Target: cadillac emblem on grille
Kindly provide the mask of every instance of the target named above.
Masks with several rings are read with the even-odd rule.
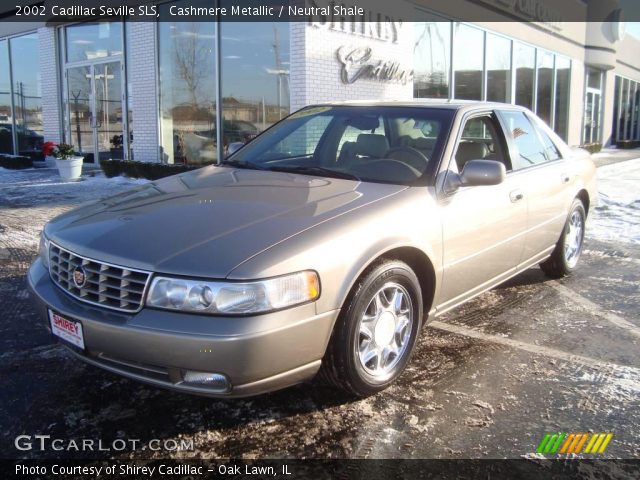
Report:
[[[74,269],[73,274],[73,279],[74,283],[78,288],[82,288],[84,285],[86,281],[86,275],[84,269],[80,266],[79,266]]]

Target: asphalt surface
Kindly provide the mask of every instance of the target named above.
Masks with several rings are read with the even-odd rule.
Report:
[[[4,458],[70,458],[92,457],[137,458],[169,457],[184,458],[536,458],[535,449],[546,432],[612,432],[614,436],[603,458],[638,458],[640,454],[640,267],[640,247],[629,244],[604,243],[587,238],[579,270],[572,277],[557,281],[547,279],[537,267],[443,316],[424,329],[408,369],[393,387],[365,400],[353,400],[319,385],[303,385],[255,398],[229,401],[187,396],[141,385],[76,361],[53,341],[36,315],[27,290],[25,272],[36,254],[38,233],[48,219],[78,204],[73,194],[22,197],[20,185],[0,187],[0,375],[2,379],[0,437]],[[14,447],[15,436],[23,434],[66,439],[101,439],[109,444],[118,438],[188,440],[194,448],[180,451],[125,450],[121,452],[19,451]],[[24,172],[25,179],[42,172]]]

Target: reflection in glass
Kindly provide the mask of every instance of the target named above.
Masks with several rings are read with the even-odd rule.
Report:
[[[630,115],[630,104],[629,97],[630,81],[627,79],[623,79],[622,88],[622,105],[621,130],[620,140],[628,140],[627,132],[628,127],[627,127]]]
[[[133,113],[132,109],[133,101],[133,88],[132,79],[130,73],[130,68],[127,64],[126,87],[127,103],[127,116],[128,138],[128,142],[125,146],[124,141],[122,148],[126,147],[129,151],[123,152],[124,156],[121,158],[127,158],[131,160],[135,160],[133,154]],[[131,48],[131,35],[130,31],[131,25],[129,22],[125,22],[125,47],[128,56],[132,50]]]
[[[91,60],[114,55],[119,55],[123,53],[122,34],[122,22],[100,22],[98,23],[85,23],[67,26],[65,30],[66,36],[66,61],[71,62]]]
[[[568,125],[569,107],[570,89],[571,61],[567,58],[556,56],[556,77],[555,100],[555,122],[554,129],[557,134],[566,141],[568,134]],[[596,122],[600,119],[597,116]]]
[[[487,34],[487,101],[510,102],[511,96],[511,40],[491,34]]]
[[[75,146],[76,152],[85,157],[88,162],[93,161],[93,141],[92,118],[92,106],[90,101],[92,88],[91,79],[91,66],[82,66],[67,69],[67,82],[68,90],[67,95],[70,126],[70,143]]]
[[[451,45],[451,22],[418,22],[414,23],[415,44],[414,49],[414,98],[449,98],[449,80]]]
[[[620,139],[619,132],[621,120],[621,110],[620,106],[621,98],[622,78],[618,76],[615,77],[614,100],[614,108],[613,121],[612,136],[614,141],[618,141]]]
[[[12,137],[13,127],[12,125],[13,119],[11,108],[11,86],[8,50],[8,43],[5,39],[0,42],[0,153],[4,153],[13,154],[13,141]]]
[[[41,84],[39,64],[36,60],[39,54],[38,37],[35,33],[10,39],[10,49],[14,95],[14,112],[17,142],[17,154],[39,159],[43,158],[41,151],[43,141]]]
[[[535,48],[515,42],[515,48],[514,59],[516,75],[516,88],[515,103],[519,105],[533,110],[533,95],[535,68]]]
[[[223,125],[223,149],[225,153],[229,143],[240,142],[245,143],[267,128],[289,114],[290,103],[289,82],[290,59],[289,36],[289,24],[276,22],[222,22],[221,27],[221,54]]]
[[[548,52],[538,50],[537,61],[538,74],[537,85],[537,103],[536,114],[549,125],[551,125],[551,117],[553,93],[552,91],[553,83],[554,55]]]
[[[159,48],[161,129],[163,153],[161,161],[169,163],[201,164],[214,162],[217,158],[216,147],[216,94],[215,87],[216,71],[215,44],[216,22],[159,22]],[[210,2],[203,0],[179,3],[185,5],[210,6]],[[169,5],[162,5],[161,15],[168,15]]]
[[[122,93],[122,71],[120,62],[111,62],[94,65],[93,72],[95,87],[95,105],[94,126],[96,133],[97,149],[100,160],[112,158],[123,158],[123,116]]]
[[[484,57],[484,32],[460,23],[456,23],[454,34],[455,50],[454,48],[455,92],[454,98],[459,99],[482,100],[482,81]]]

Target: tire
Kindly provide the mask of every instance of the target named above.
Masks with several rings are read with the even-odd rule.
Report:
[[[422,313],[422,295],[418,278],[408,265],[398,260],[387,260],[372,267],[360,278],[347,299],[335,326],[319,375],[320,379],[357,397],[365,397],[376,393],[386,388],[398,378],[408,363],[421,327]]]
[[[582,251],[584,236],[586,215],[584,205],[579,199],[575,199],[571,207],[561,235],[549,259],[539,265],[546,275],[551,278],[560,278],[572,273],[576,267]]]

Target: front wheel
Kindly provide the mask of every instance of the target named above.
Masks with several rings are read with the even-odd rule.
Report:
[[[552,278],[560,278],[569,274],[575,269],[579,260],[582,250],[584,238],[586,214],[583,204],[579,199],[575,199],[572,205],[561,236],[550,258],[539,265],[546,275]]]
[[[401,261],[391,260],[374,267],[359,280],[338,319],[319,375],[331,384],[359,397],[364,397],[385,389],[398,378],[407,365],[417,338],[421,323],[422,299],[419,281],[410,267]]]

